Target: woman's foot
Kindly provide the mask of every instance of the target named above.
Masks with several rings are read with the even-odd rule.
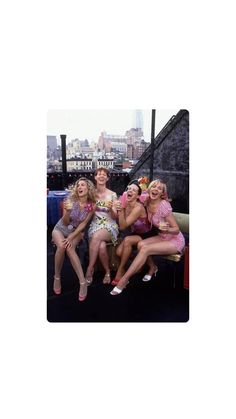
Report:
[[[84,301],[86,299],[87,295],[87,283],[86,281],[81,283],[80,283],[79,298],[78,296],[79,301]]]
[[[158,273],[158,268],[157,266],[153,266],[153,267],[149,269],[148,274],[145,275],[142,279],[142,281],[147,282],[151,280],[153,276],[156,276],[157,271]]]
[[[87,270],[86,274],[85,279],[87,283],[87,285],[91,285],[91,284],[93,281],[93,271],[95,270],[90,271],[92,270],[87,269]]]
[[[106,273],[103,279],[103,284],[110,284],[111,281],[110,272],[106,272]]]
[[[114,296],[115,295],[119,295],[123,290],[124,288],[125,290],[126,286],[129,282],[124,283],[121,281],[119,281],[118,285],[114,287],[112,291],[109,293]]]
[[[111,284],[113,285],[117,285],[119,282],[120,280],[121,279],[116,277],[112,280]]]
[[[57,295],[61,294],[61,279],[54,276],[53,289],[54,293]]]

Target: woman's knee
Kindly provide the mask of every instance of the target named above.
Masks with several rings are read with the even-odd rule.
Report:
[[[142,241],[140,241],[139,243],[138,241],[137,248],[139,250],[141,250],[145,245],[146,244]]]
[[[126,236],[123,242],[123,244],[125,247],[132,246],[132,237]]]
[[[99,247],[100,250],[102,251],[106,250],[106,242],[105,241],[101,241]]]
[[[65,249],[66,250],[63,244],[64,243],[59,242],[61,243],[57,243],[56,245],[57,247],[57,251],[61,253],[65,253]]]

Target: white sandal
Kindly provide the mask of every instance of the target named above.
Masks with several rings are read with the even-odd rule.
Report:
[[[120,293],[124,290],[122,289],[121,289],[116,286],[115,286],[111,292],[109,293],[114,296],[115,295],[121,294]]]
[[[156,268],[156,269],[152,275],[146,274],[142,279],[142,281],[147,282],[151,280],[154,275],[155,278],[158,271],[158,268]]]

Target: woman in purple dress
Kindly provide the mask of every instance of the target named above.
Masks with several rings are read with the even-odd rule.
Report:
[[[66,252],[69,257],[71,264],[77,275],[80,283],[79,300],[84,301],[87,295],[87,284],[85,280],[83,271],[80,260],[76,251],[76,246],[84,236],[82,232],[91,219],[94,213],[95,201],[95,188],[92,182],[84,178],[79,178],[76,182],[69,197],[65,199],[64,206],[63,215],[62,217],[55,226],[52,232],[52,238],[57,247],[55,255],[55,271],[53,289],[55,294],[61,294],[61,272]]]

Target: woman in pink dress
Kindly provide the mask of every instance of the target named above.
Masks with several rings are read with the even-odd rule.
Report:
[[[117,248],[116,253],[120,259],[120,263],[115,277],[112,282],[112,285],[116,285],[125,272],[125,266],[131,255],[133,247],[136,246],[143,239],[151,236],[151,224],[148,219],[147,209],[144,206],[139,200],[142,190],[137,180],[135,180],[130,182],[125,193],[125,200],[123,195],[120,201],[115,201],[115,204],[118,214],[119,229],[122,231],[128,232]],[[154,264],[153,264],[151,259],[147,261],[150,262],[150,270]]]
[[[150,182],[148,189],[149,196],[147,206],[149,216],[149,220],[154,226],[158,227],[160,231],[158,235],[141,241],[138,244],[139,252],[127,271],[120,280],[117,285],[111,292],[111,295],[117,295],[121,293],[129,281],[130,277],[136,273],[145,263],[148,257],[152,255],[169,255],[182,252],[185,245],[185,240],[183,235],[180,231],[177,223],[172,212],[171,206],[167,199],[167,190],[166,185],[162,180],[158,179]]]

